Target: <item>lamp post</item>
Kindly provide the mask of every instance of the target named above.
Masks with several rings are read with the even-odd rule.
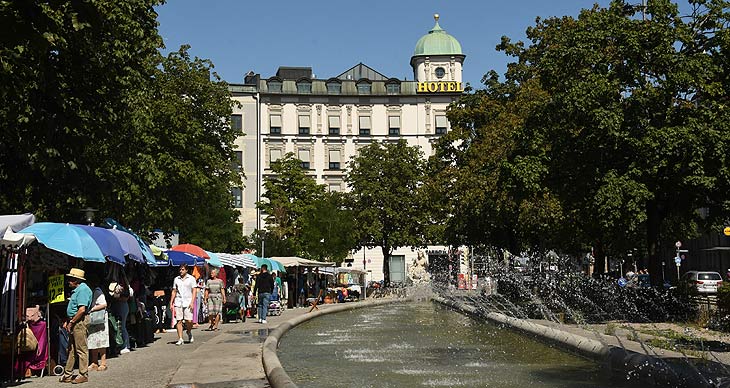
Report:
[[[94,225],[93,220],[94,222],[94,213],[98,211],[98,209],[90,208],[92,207],[86,206],[88,207],[78,210],[84,214],[84,216],[85,222],[89,225],[93,226]]]

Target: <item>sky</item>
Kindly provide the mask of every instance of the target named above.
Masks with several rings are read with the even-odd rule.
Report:
[[[515,60],[494,49],[504,35],[514,40],[525,40],[525,29],[535,24],[535,17],[577,16],[581,8],[591,8],[595,2],[606,7],[610,0],[516,0],[506,1],[484,0],[320,0],[304,1],[284,0],[270,1],[248,0],[169,0],[166,4],[157,7],[159,27],[165,46],[163,53],[175,51],[183,44],[189,44],[192,55],[211,60],[221,78],[229,83],[242,83],[244,75],[250,71],[261,74],[262,78],[274,76],[279,66],[311,66],[316,78],[325,79],[336,76],[361,62],[389,77],[413,80],[410,60],[417,41],[434,26],[433,14],[438,13],[440,26],[459,41],[466,57],[463,69],[463,81],[479,89],[481,77],[492,69],[503,75],[508,63]]]

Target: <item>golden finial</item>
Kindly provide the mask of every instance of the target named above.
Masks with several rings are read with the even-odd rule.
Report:
[[[434,13],[434,18],[437,23],[439,19],[439,15],[437,12],[435,15]]]

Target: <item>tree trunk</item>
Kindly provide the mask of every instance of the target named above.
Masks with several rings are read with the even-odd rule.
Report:
[[[660,227],[662,219],[661,213],[654,202],[650,202],[647,206],[647,219],[646,224],[647,236],[647,244],[649,264],[649,272],[652,285],[657,286],[662,286],[662,259],[660,256],[659,244],[660,246]]]
[[[382,247],[383,257],[383,263],[384,285],[389,287],[390,283],[389,263],[390,255],[390,248],[385,246]]]

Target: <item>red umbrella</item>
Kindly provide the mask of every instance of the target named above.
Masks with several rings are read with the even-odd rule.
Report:
[[[169,249],[175,251],[186,252],[209,260],[209,255],[200,247],[196,245],[192,244],[180,244],[173,247]]]

